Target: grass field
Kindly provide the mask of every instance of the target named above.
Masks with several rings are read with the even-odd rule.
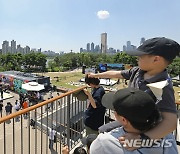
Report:
[[[70,89],[76,89],[77,87],[77,85],[72,85],[69,83],[79,83],[79,80],[85,76],[86,75],[82,74],[81,70],[75,70],[77,71],[65,72],[53,72],[43,73],[44,77],[45,76],[49,76],[51,78],[51,82],[52,84],[57,86],[58,87],[62,87]],[[126,87],[121,83],[119,84],[117,84],[112,87],[108,86],[106,87],[109,88],[113,88],[120,89]],[[178,87],[174,87],[175,92],[175,96],[176,100],[180,99],[179,94],[178,96],[178,91],[180,91],[180,88]],[[41,76],[42,74],[42,73],[40,74]],[[82,84],[78,85],[81,86],[81,85]],[[57,77],[59,78],[56,78]]]

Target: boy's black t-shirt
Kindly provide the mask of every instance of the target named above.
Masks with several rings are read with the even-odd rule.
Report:
[[[100,86],[101,87],[95,88],[92,90],[92,96],[95,101],[97,108],[93,108],[91,104],[90,103],[87,109],[86,109],[84,117],[84,121],[85,125],[89,127],[94,130],[98,130],[98,128],[104,124],[104,116],[106,108],[102,105],[101,101],[103,96],[105,93],[104,88]]]

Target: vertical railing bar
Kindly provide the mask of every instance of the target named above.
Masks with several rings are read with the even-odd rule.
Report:
[[[69,110],[69,113],[71,113],[70,117],[73,117],[74,115],[74,110],[73,109],[77,110],[76,109],[76,105],[74,109],[74,106],[73,99],[71,93],[70,95],[70,103],[71,101],[70,106],[72,105],[72,108],[70,110],[72,109],[72,114]],[[70,133],[71,137],[71,146],[73,142],[72,143],[72,139],[74,139],[75,133],[74,134],[72,129]],[[70,127],[74,129],[73,126],[74,128],[74,124],[72,120],[71,125]],[[76,120],[76,119],[75,118],[75,120]]]
[[[59,114],[60,120],[59,119],[60,123],[60,154],[61,152],[61,148],[63,140],[62,137],[62,131],[63,133],[62,128],[62,119],[63,115],[62,117],[63,109],[62,111],[63,107],[63,103],[64,97],[63,98],[62,97],[60,101],[61,105]]]
[[[46,154],[48,154],[48,148],[49,150],[48,141],[48,109],[49,111],[48,107],[48,103],[46,106],[47,106],[46,110],[47,109],[46,111],[47,115],[46,113],[47,117],[47,125],[46,132],[47,130],[46,141]]]
[[[70,124],[70,128],[72,128],[73,126],[72,120],[71,122],[70,120],[72,116],[73,118],[73,105],[71,101],[71,95],[69,95],[69,100],[70,104],[69,102],[70,108],[68,114],[70,115],[69,118],[70,116],[69,120]],[[72,147],[72,136],[73,138],[72,133],[74,132],[70,129],[70,135],[71,141],[70,139],[70,144]]]
[[[56,119],[55,117],[56,121],[55,120],[56,124],[56,138],[57,140],[58,139],[57,136],[57,124],[58,118],[57,120],[58,116],[57,117],[58,109],[58,100],[56,100],[55,109],[56,113],[55,111],[56,115]],[[57,141],[56,139],[56,143],[55,142],[56,148],[56,153],[57,151]]]
[[[64,113],[64,126],[66,126],[67,118],[66,114],[67,106],[66,101],[66,97],[64,97],[64,111],[63,109]],[[65,130],[64,135],[66,135],[67,132],[67,127],[65,127]],[[65,136],[64,139],[64,142],[67,146],[67,143],[65,143],[65,138],[66,137],[68,136]]]
[[[42,125],[42,117],[43,107],[41,105],[41,130],[40,128],[41,132],[41,145],[40,149],[41,153],[42,154],[42,150],[43,146],[42,148],[43,138],[43,134],[42,130],[43,132]]]
[[[4,124],[4,154],[6,154],[6,130],[5,121]]]
[[[13,119],[13,154],[15,154],[15,129],[14,125],[15,125],[14,121],[14,117]],[[17,118],[16,116],[15,118]]]
[[[69,148],[70,146],[70,97],[68,94],[67,99],[67,144]],[[71,144],[71,146],[72,146],[72,145]]]
[[[29,112],[28,121],[28,153],[31,154],[31,142],[30,144],[31,139],[30,126],[30,122],[31,112]]]
[[[37,154],[37,145],[38,147],[37,142],[37,127],[35,127],[35,154]],[[35,110],[35,122],[37,122],[37,107]]]
[[[23,119],[21,114],[21,154],[23,154]]]

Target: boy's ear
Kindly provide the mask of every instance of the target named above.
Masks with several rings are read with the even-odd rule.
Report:
[[[121,119],[122,117],[122,121],[125,126],[128,122],[129,122],[126,118],[122,116]]]
[[[159,56],[155,56],[154,58],[154,62],[156,62],[160,61],[161,57]]]

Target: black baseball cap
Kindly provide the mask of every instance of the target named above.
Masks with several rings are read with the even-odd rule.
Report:
[[[149,94],[143,91],[135,89],[129,88],[124,88],[126,89],[121,89],[116,92],[109,92],[104,95],[102,99],[102,103],[106,108],[111,109],[116,111],[118,115],[120,115],[126,118],[130,121],[132,122],[145,123],[149,122],[149,121],[153,115],[153,112],[158,109],[157,108],[153,99]]]
[[[176,42],[173,40],[163,37],[155,37],[157,38],[152,38],[147,40],[134,51],[128,52],[127,53],[127,54],[135,56],[139,56],[147,54],[153,55],[157,55],[161,56],[167,60],[171,62],[176,56],[180,56],[180,45]]]

